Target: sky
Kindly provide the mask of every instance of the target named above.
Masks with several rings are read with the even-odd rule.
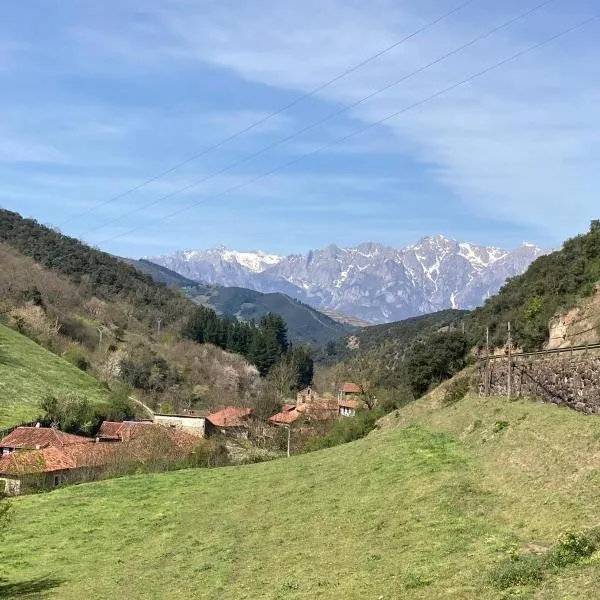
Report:
[[[108,0],[101,2],[30,0],[5,4],[0,22],[0,205],[116,254],[138,257],[217,245],[287,254],[332,244],[351,246],[368,240],[400,247],[438,233],[460,240],[509,248],[526,241],[554,248],[568,237],[587,230],[590,220],[599,217],[600,155],[600,18],[473,79],[471,77],[600,13],[599,0],[541,0],[203,0]],[[419,33],[344,77],[343,73],[423,28]]]

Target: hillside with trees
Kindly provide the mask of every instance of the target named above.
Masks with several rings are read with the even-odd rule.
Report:
[[[258,321],[267,314],[272,313],[282,316],[286,322],[290,340],[296,344],[308,344],[315,348],[339,339],[351,332],[357,330],[357,326],[342,320],[333,318],[299,301],[281,293],[264,293],[244,288],[202,284],[188,279],[169,269],[146,260],[122,259],[140,271],[165,284],[178,287],[197,304],[211,308],[220,315],[247,322]]]
[[[158,282],[117,258],[84,245],[80,242],[9,211],[0,211],[0,321],[66,360],[81,370],[113,386],[125,385],[150,406],[167,412],[184,408],[213,409],[228,404],[255,405],[267,394],[275,408],[284,396],[312,379],[312,357],[307,349],[289,343],[286,322],[279,316],[267,313],[257,322],[245,323],[218,315],[211,309],[198,306],[178,290]],[[285,384],[274,395],[268,374],[287,372]]]
[[[485,346],[486,327],[490,328],[492,346],[501,346],[505,345],[507,323],[511,321],[515,345],[526,350],[539,350],[548,339],[550,319],[558,312],[571,308],[581,299],[592,295],[600,278],[600,219],[591,223],[589,232],[575,237],[565,242],[562,249],[537,259],[523,275],[510,279],[498,294],[489,299],[484,306],[474,311],[467,321],[471,342],[481,347]]]

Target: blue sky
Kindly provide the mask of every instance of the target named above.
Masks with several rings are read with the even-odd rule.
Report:
[[[219,175],[214,174],[416,70],[541,2],[537,0],[476,0],[432,28],[251,131],[137,191],[108,203],[113,198],[248,126],[461,4],[460,0],[110,0],[98,4],[77,0],[7,2],[0,25],[0,204],[117,254],[137,256],[224,244],[235,248],[290,253],[334,243],[344,246],[372,240],[400,247],[425,235],[439,233],[467,241],[510,247],[526,240],[553,247],[569,236],[587,229],[590,219],[599,217],[600,101],[600,20],[438,98],[247,185],[249,181],[437,92],[600,11],[600,3],[587,0],[557,0],[475,45],[334,118]],[[206,181],[181,193],[173,193],[201,179]]]

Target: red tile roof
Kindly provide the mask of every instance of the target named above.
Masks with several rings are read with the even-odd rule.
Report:
[[[280,412],[269,418],[269,423],[277,425],[290,425],[297,421],[301,417],[302,413],[295,409],[294,410],[285,412],[284,411]]]
[[[74,468],[75,464],[73,460],[66,456],[63,450],[58,448],[49,446],[40,450],[20,450],[0,458],[0,473],[5,474],[26,474],[46,472],[50,472]]]
[[[350,398],[350,399],[341,400],[339,403],[339,407],[349,408],[357,410],[367,407],[362,401]]]
[[[342,392],[352,394],[357,394],[361,393],[361,389],[360,388],[357,384],[350,382],[346,382],[342,385],[341,390]]]
[[[116,422],[104,421],[99,430],[97,436],[101,439],[119,439],[122,441],[126,441],[132,438],[133,432],[141,427],[148,426],[154,426],[154,424],[148,421],[130,421]]]
[[[93,442],[91,439],[62,432],[58,429],[38,427],[18,427],[0,441],[0,447],[27,449],[32,449],[49,447],[62,448],[69,445]]]
[[[28,474],[49,472],[86,467],[100,467],[115,461],[124,463],[157,459],[177,459],[187,457],[199,441],[197,437],[176,429],[168,428],[150,423],[146,423],[147,427],[127,427],[126,430],[131,434],[126,441],[117,444],[97,443],[85,443],[73,444],[58,448],[49,446],[40,450],[19,450],[8,455],[0,457],[0,473],[11,474]],[[108,430],[115,431],[109,425]]]
[[[252,413],[252,408],[228,407],[209,415],[206,419],[216,427],[244,427],[248,418]]]

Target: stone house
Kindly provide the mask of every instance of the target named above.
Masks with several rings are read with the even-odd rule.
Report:
[[[313,403],[319,401],[320,397],[318,393],[311,387],[309,387],[304,389],[297,393],[296,402],[296,406],[309,403]]]
[[[206,429],[206,423],[207,413],[203,413],[195,411],[185,411],[180,414],[173,415],[159,414],[154,414],[153,421],[155,423],[167,427],[175,428],[198,437],[205,437]]]

